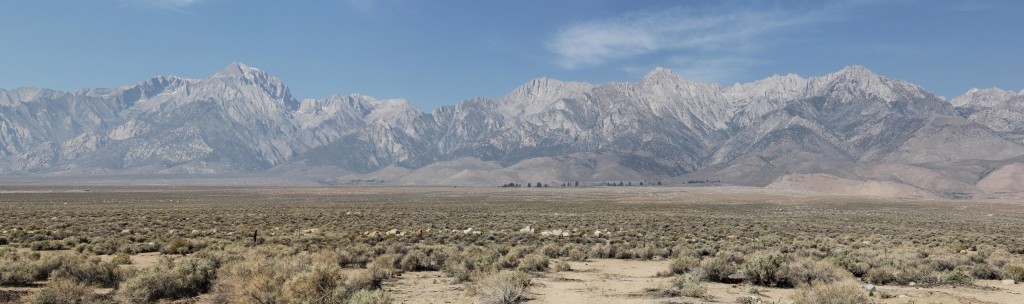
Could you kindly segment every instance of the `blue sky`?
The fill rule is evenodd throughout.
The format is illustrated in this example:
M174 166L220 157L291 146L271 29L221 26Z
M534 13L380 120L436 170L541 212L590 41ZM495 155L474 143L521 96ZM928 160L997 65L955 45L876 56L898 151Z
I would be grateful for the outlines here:
M728 84L751 81L775 74L797 73L805 77L829 73L858 63L882 75L912 81L939 95L954 97L973 87L999 87L1016 91L1024 88L1024 1L607 1L351 0L276 1L252 0L39 0L4 2L0 22L0 88L41 87L69 90L87 87L111 87L137 82L159 74L198 78L208 76L237 60L279 76L299 99L357 92L379 98L407 98L425 111L475 97L500 97L531 78L542 77L589 82L636 81L653 68L661 65L693 80Z

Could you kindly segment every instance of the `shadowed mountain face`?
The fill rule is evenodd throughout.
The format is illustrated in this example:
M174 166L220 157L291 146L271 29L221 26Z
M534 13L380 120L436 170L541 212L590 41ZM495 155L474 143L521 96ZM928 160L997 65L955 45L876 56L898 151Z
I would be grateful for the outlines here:
M950 103L911 83L882 77L856 65L825 76L805 78L790 74L732 86L692 82L664 68L655 69L639 82L598 85L541 78L530 81L500 99L475 99L423 113L406 100L379 100L358 94L297 101L280 80L258 69L236 63L205 79L159 77L120 88L81 90L74 93L32 88L0 90L0 176L209 176L266 175L315 180L375 179L400 184L468 184L495 185L511 182L535 182L711 179L733 184L764 186L794 174L827 174L846 181L875 180L900 183L936 193L979 191L973 186L991 172L1016 162L1024 152L1024 96L999 89L973 90Z

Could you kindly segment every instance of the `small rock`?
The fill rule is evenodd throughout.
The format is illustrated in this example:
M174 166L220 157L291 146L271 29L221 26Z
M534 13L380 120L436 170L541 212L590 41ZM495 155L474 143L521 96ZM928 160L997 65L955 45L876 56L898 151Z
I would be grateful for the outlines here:
M1001 283L1005 285L1012 285L1016 284L1016 281L1012 279L1005 279L1007 280L1002 280Z
M916 286L916 283L914 282L909 282L909 284L907 285L912 286Z
M901 294L896 297L900 298L907 298L908 296L904 294Z
M865 284L864 287L864 289L870 292L874 292L876 290L876 286L872 284Z

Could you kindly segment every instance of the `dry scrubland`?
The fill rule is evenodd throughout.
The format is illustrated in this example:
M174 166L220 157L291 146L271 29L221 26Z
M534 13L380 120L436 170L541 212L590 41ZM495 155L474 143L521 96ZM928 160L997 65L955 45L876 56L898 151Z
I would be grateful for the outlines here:
M1006 285L1002 280L1024 281L1024 207L1010 203L903 201L849 197L816 196L742 188L616 188L547 189L447 188L329 188L246 189L196 188L59 189L22 187L0 190L0 302L61 303L149 303L153 302L210 303L566 303L1023 303L1022 284Z

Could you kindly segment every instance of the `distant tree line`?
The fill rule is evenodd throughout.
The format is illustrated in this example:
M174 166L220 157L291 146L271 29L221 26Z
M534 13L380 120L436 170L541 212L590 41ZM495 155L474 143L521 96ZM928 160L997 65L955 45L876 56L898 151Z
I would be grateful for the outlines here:
M616 182L605 182L604 185L607 186L634 186L633 181L620 181ZM550 184L546 184L541 182L534 183L526 183L526 188L543 188L550 187ZM556 184L556 186L563 187L580 187L580 181L575 181L573 182L563 182L560 184ZM515 182L509 182L511 183L502 184L501 187L506 188L518 188L523 187L523 185ZM648 182L646 185L654 185L661 186L663 182L658 181L656 182ZM646 186L644 181L638 182L638 186Z
M721 183L721 180L691 180L687 182L689 183L687 184L698 184L717 183Z
M605 186L633 186L633 185L632 181L619 181L618 183L614 182L605 182ZM662 181L658 181L654 183L649 183L646 185L655 185L662 186ZM639 183L638 181L638 186L645 186L645 182L641 181Z

